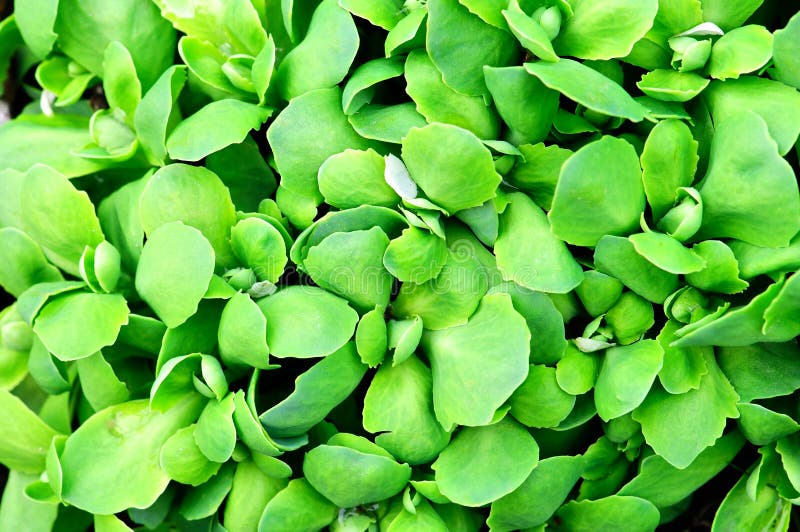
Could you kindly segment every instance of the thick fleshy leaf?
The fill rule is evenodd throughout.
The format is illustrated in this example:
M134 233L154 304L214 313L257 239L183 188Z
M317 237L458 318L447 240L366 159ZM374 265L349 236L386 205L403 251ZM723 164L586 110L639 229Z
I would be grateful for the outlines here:
M591 532L597 529L598 522L611 529L624 529L631 532L644 532L655 530L659 522L660 514L656 507L649 501L638 497L615 495L593 500L570 501L555 513L561 525L552 530L568 530L574 532Z
M332 438L326 445L319 445L307 453L303 462L303 473L310 484L323 495L340 507L347 508L384 500L400 492L410 480L411 468L406 464L400 464L378 446L361 437L340 433ZM354 477L349 473L358 469L358 476ZM341 479L350 477L351 482L342 483Z
M12 470L20 472L33 474L42 472L45 467L45 460L51 441L57 432L32 411L16 396L5 390L0 390L0 404L4 413L0 423L4 436L0 443L0 463Z
M403 12L403 4L401 0L340 0L339 4L356 16L364 18L373 24L386 30L390 30L401 20Z
M703 223L699 232L702 238L725 237L737 238L756 245L769 246L785 246L800 229L800 195L794 174L789 164L780 157L767 129L767 124L756 114L745 110L737 115L730 116L718 123L711 148L711 159L708 172L699 187L704 206ZM735 193L743 187L749 192L743 195Z
M793 362L799 353L796 345L790 342L785 344L771 343L758 344L741 347L726 347L720 349L718 358L720 367L739 395L742 402L750 402L754 400L787 395L800 388L800 371Z
M102 348L114 343L122 326L128 322L129 309L125 300L120 294L95 294L81 291L66 294L51 300L42 308L34 322L34 331L50 352L61 360L73 360L90 356Z
M338 510L336 506L312 488L308 481L302 477L290 481L287 487L276 494L265 507L258 524L258 532L290 532L302 529L322 529L336 519Z
M664 353L659 343L654 340L643 340L627 346L609 348L606 352L595 387L595 403L600 417L606 421L624 415L639 406L645 398L662 366Z
M367 369L361 362L352 343L348 343L340 349L317 363L296 379L294 391L285 399L262 414L259 419L271 436L278 437L290 437L304 434L321 421L340 403L346 399L359 384Z
M195 441L194 436L196 425L193 424L178 430L165 441L159 452L159 464L169 478L183 484L197 486L205 483L219 470L220 464L209 460L201 451Z
M235 410L234 395L229 394L220 400L212 400L207 403L199 417L193 435L194 440L202 453L210 460L217 463L223 463L229 460L233 454L236 441L236 431L232 416Z
M166 142L170 127L170 118L176 101L187 79L186 66L172 66L161 75L150 90L145 93L135 112L133 119L139 142L151 163L158 165L164 165L167 155Z
M416 105L416 110L430 122L449 123L471 131L480 138L487 139L497 138L499 131L498 117L481 96L471 96L458 92L444 83L441 73L424 50L413 50L408 56L405 65L406 91Z
M289 100L313 90L332 87L344 79L355 57L359 43L359 36L350 13L341 7L336 0L323 0L314 11L307 34L301 42L287 54L276 71L273 81L284 99Z
M698 143L693 139L691 131L681 120L662 120L649 132L641 157L642 177L647 198L655 219L660 219L675 203L677 190L692 183L699 158L697 153Z
M800 89L800 38L800 16L796 13L789 21L784 28L774 32L773 39L773 47L772 51L774 68L773 72L776 79L786 84Z
M512 138L519 143L535 144L547 138L558 107L559 93L547 87L536 78L528 74L522 66L495 68L486 66L484 70L485 81L500 115L511 130ZM530 105L530 102L536 102L535 106Z
M749 18L758 8L763 2L763 0L702 0L703 20L713 22L723 30L728 31L739 26Z
M444 240L433 234L412 226L404 230L401 236L391 241L386 249L383 259L383 264L392 275L401 281L420 284L436 277L441 271L448 257L448 249Z
M643 120L647 115L647 109L633 99L623 88L606 76L590 67L576 61L568 59L562 59L555 63L547 62L525 63L525 67L528 72L538 78L548 87L561 93L570 99L592 110L602 114L621 117L636 122Z
M255 302L247 294L236 293L227 303L222 313L217 334L221 359L228 365L242 365L265 369L269 369L269 348L266 341L266 319Z
M709 85L709 81L697 74L689 72L680 72L662 69L657 69L643 75L641 80L637 83L637 87L648 96L656 100L668 102L686 102L697 96Z
M277 357L311 358L329 355L342 347L353 335L359 315L342 299L319 288L307 286L290 286L271 296L261 299L258 304L267 319L267 341L272 354Z
M778 146L778 152L782 155L786 155L796 142L800 133L800 92L779 82L753 76L746 76L736 80L717 81L712 82L703 94L715 123L720 124L742 112L751 111L759 115L766 123L769 133ZM759 142L758 145L764 147L771 143Z
M355 335L355 340L357 351L362 362L370 367L375 367L383 361L388 348L388 338L387 327L384 315L384 309L381 307L376 307L363 315L358 323Z
M58 9L58 0L22 0L14 5L14 15L18 28L28 48L40 59L48 56L57 38L57 34L53 31Z
M70 504L95 514L111 514L133 507L145 508L154 502L167 486L169 478L159 465L159 449L175 431L193 422L200 411L200 401L195 397L186 397L164 413L151 410L146 400L128 402L110 407L92 416L69 437L60 458L63 473L62 498Z
M548 216L554 234L568 243L584 246L595 246L603 235L623 235L633 232L638 226L640 216L644 209L645 197L638 158L632 146L622 139L606 136L599 140L586 145L578 151L563 164L554 196L552 207ZM599 174L594 170L601 165L607 170Z
M392 105L370 104L365 106L357 113L348 117L348 121L356 132L363 138L394 144L401 144L402 140L412 128L423 127L427 123L425 119L417 110L413 102L407 102L402 104Z
M172 164L157 171L150 179L141 194L139 202L139 214L142 225L149 239L158 227L169 222L180 221L199 230L212 246L217 264L229 267L235 264L229 241L231 227L236 223L235 209L228 190L216 174L204 168L182 164Z
M575 404L575 397L567 393L559 386L556 376L556 368L540 365L531 365L526 379L510 398L511 413L515 418L528 427L543 428L555 427L569 415Z
M399 366L382 365L373 379L364 399L363 422L365 429L373 433L381 433L376 438L375 442L400 460L413 465L426 463L436 457L448 443L449 437L436 419L431 398L432 384L431 371L416 356L412 355Z
M249 268L254 272L258 280L276 283L281 276L288 261L287 254L287 245L281 232L270 223L259 218L252 217L241 220L231 229L231 245L233 252L240 264Z
M112 41L118 41L129 50L144 88L149 88L172 63L175 47L175 32L170 23L161 17L158 9L154 3L143 3L137 0L125 0L116 4L113 11L106 10L103 1L60 0L55 26L59 47L70 57L100 77L104 76L103 55L97 52L104 49Z
M380 58L364 63L353 72L343 90L342 99L342 104L345 114L350 115L354 114L362 107L370 102L376 91L376 85L383 81L401 76L403 72L403 64L395 59L388 59Z
M766 445L800 430L800 425L791 416L770 410L758 404L741 403L737 405L739 412L738 426L750 443L761 446Z
M633 418L641 424L645 440L659 455L675 467L684 468L690 465L705 448L713 444L722 434L728 418L735 418L740 416L736 407L739 397L721 371L714 360L713 356L705 355L708 373L702 377L699 387L683 394L673 395L665 391L659 386L655 386L641 405L633 412Z
M686 468L677 468L658 455L653 455L643 459L638 474L619 490L619 495L634 496L648 500L661 509L677 504L724 469L742 448L745 442L741 435L734 431L718 440L715 445L706 449Z
M400 199L394 191L386 182L384 178L385 165L384 158L373 150L360 151L348 149L338 154L333 155L326 160L319 169L318 177L319 189L328 204L341 209L353 208L363 204L391 207L399 203Z
M576 57L584 59L608 59L627 56L631 51L635 43L651 29L659 7L657 0L616 0L599 2L594 0L574 0L570 2L574 15L566 20L558 36L552 44L559 55ZM619 13L626 13L621 19Z
M721 37L713 46L708 66L709 75L714 78L719 79L737 78L742 74L750 73L764 66L772 58L773 36L765 27L757 25L747 25L732 30Z
M495 170L490 151L485 147L475 135L468 131L455 126L442 124L431 124L423 128L412 129L403 141L402 156L412 178L432 201L452 213L468 208L478 206L494 196L501 179Z
M674 333L682 325L674 320L669 320L662 329L657 338L664 351L664 363L659 375L659 381L666 391L672 394L682 394L699 387L703 376L708 372L705 359L712 352L712 348L707 346L677 347L670 344L678 339Z
M754 497L749 494L749 484L748 477L743 475L725 497L716 512L714 518L711 530L717 532L738 528L742 528L751 530L778 529L788 528L793 506L780 496L778 491L772 486L766 486Z
M302 267L318 285L348 299L357 309L364 310L373 308L377 305L384 307L388 305L392 286L392 276L383 268L383 258L390 240L379 226L366 230L334 233L309 249Z
M505 179L515 186L523 190L543 209L550 210L553 196L563 163L572 155L572 151L554 145L546 146L541 142L534 145L520 145L519 148L523 155L524 160L519 160L510 174L506 175Z
M471 426L488 424L496 412L527 376L528 365L530 333L523 317L515 311L510 297L506 294L499 293L485 296L479 308L465 325L423 333L422 345L431 362L433 377L434 406L437 418L445 429L449 430L456 424Z
M258 145L252 136L247 136L242 143L231 145L208 156L205 162L208 169L217 174L229 190L233 202L237 210L247 212L257 212L261 200L274 194L277 184L276 180L271 169L260 153Z
M732 294L739 293L748 287L748 283L739 277L739 266L732 250L724 242L717 240L707 240L693 245L692 250L706 262L706 268L686 276L686 282L690 285L705 291Z
M39 245L23 232L13 227L5 227L0 230L0 251L9 259L0 263L0 283L5 291L16 297L18 297L30 287L41 282L56 282L64 279L58 270L48 262Z
M435 472L436 483L442 494L455 503L465 506L482 506L507 495L522 485L537 465L539 456L539 448L537 443L527 430L516 422L507 418L492 425L466 428L461 430L439 456L431 467Z
M599 371L601 362L595 353L585 353L581 351L573 345L569 344L564 354L557 363L556 368L556 379L559 387L566 392L572 395L580 395L586 393L594 387Z
M288 483L287 479L274 477L266 474L253 459L239 462L236 469L230 494L226 500L223 522L227 531L234 532L249 530L255 530L264 508Z
M473 96L481 96L487 93L483 75L483 66L506 66L516 60L519 52L513 37L507 32L484 22L456 0L430 0L428 4L428 22L426 46L433 62L441 72L445 83L456 91Z
M196 312L199 303L206 291L214 271L214 251L208 242L198 230L180 222L169 222L152 231L142 251L135 281L137 291L169 328L173 328L183 323Z
M653 264L663 270L675 274L687 274L700 271L706 267L706 263L704 259L693 251L685 247L677 240L663 233L651 232L633 234L629 238L637 252Z
M230 145L242 142L250 130L257 129L267 120L271 113L271 109L233 99L224 99L210 103L178 124L167 140L166 145L170 157L177 160L190 161L197 161Z
M420 342L423 329L423 321L417 316L412 319L402 320L390 320L388 323L388 347L393 350L392 357L392 366L396 366L402 363L410 357L416 350Z
M522 46L541 59L547 61L558 61L559 57L554 50L548 34L536 20L529 16L520 8L512 3L509 8L502 11L502 15L509 29L519 41Z
M58 266L69 273L77 274L79 260L86 246L95 246L103 241L103 234L93 206L87 194L77 190L67 178L50 168L42 165L35 165L26 175L19 192L19 208L25 213L23 227L26 233L43 248L46 256Z
M533 528L546 522L564 502L572 488L581 475L584 465L581 456L555 456L540 461L522 485L509 494L493 502L487 524L494 530L502 531Z
M498 266L505 280L511 280L519 285L530 289L544 292L567 293L579 285L583 278L583 270L570 254L565 244L551 232L550 222L544 212L525 195L520 193L507 195L509 203L500 217L500 228L495 247Z

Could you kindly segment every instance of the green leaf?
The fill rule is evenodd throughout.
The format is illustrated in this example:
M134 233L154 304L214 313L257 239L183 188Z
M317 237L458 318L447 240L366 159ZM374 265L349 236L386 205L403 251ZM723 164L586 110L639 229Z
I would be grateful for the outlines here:
M779 495L777 490L771 486L764 487L754 498L748 492L748 476L742 476L728 493L720 505L714 517L711 530L715 532L720 532L731 529L731 527L745 527L750 530L787 530L793 506Z
M559 93L547 87L536 78L528 74L522 66L495 68L486 66L484 70L485 81L500 115L511 130L510 134L517 143L526 143L535 144L547 138L558 107ZM526 104L533 101L537 102L536 107ZM530 158L526 156L526 161Z
M420 284L435 278L441 271L448 257L448 251L446 241L431 233L412 226L403 230L402 235L390 242L383 257L383 264L392 275L401 281Z
M284 99L289 100L302 95L312 90L333 87L343 80L352 63L359 45L359 37L351 15L334 0L324 0L314 12L307 34L300 44L289 52L280 64L273 80Z
M252 136L247 136L241 144L234 144L210 155L206 159L206 167L219 176L230 192L232 200L237 210L245 212L256 212L262 199L273 195L277 186L275 178L272 171L260 153L259 148Z
M537 465L539 458L539 446L523 426L510 419L504 419L495 424L486 426L464 428L459 432L431 466L435 473L436 482L443 495L455 503L465 506L482 506L511 493L522 485Z
M232 144L241 143L251 130L259 128L271 114L271 109L233 99L224 99L210 103L180 123L168 137L166 145L170 157L177 160L197 161Z
M600 368L600 362L597 355L593 353L585 353L570 344L556 366L556 379L559 387L566 392L572 395L580 395L586 393L594 387Z
M442 73L444 83L461 93L473 96L481 96L487 94L483 73L483 66L506 66L513 63L518 57L518 49L513 37L507 32L486 23L463 6L456 0L429 0L428 5L428 21L426 47L434 64Z
M41 115L22 115L0 126L0 170L13 169L22 172L27 171L37 164L44 164L69 177L83 176L103 169L108 166L106 162L86 159L73 153L92 141L88 131L89 120L86 116L68 115L49 116Z
M88 357L101 349L114 343L122 326L128 322L129 309L124 298L118 294L95 294L81 291L63 295L49 301L39 313L34 322L34 331L50 352L59 359L66 361Z
M557 381L555 368L541 365L531 365L526 379L512 395L510 399L511 413L515 418L528 427L543 428L555 427L567 417L575 405L575 397L561 389Z
M718 240L708 240L695 244L692 249L698 255L706 261L706 267L700 271L686 276L686 283L705 291L732 294L741 292L748 287L748 283L739 278L739 266L731 249L724 243Z
M287 246L282 233L270 223L261 219L253 217L240 220L231 230L231 246L234 254L241 264L251 269L259 281L269 281L276 284L283 273L287 263Z
M679 282L678 277L658 268L638 254L629 239L607 235L598 240L593 258L598 271L619 279L622 283L633 291L652 302L660 304L673 292L679 288Z
M800 430L800 425L788 415L770 410L758 404L744 403L739 403L737 407L739 411L738 426L749 442L760 446L767 445L779 439L794 433Z
M479 308L466 324L423 334L422 345L431 362L433 377L433 398L437 419L447 431L457 424L471 426L484 425L491 421L496 411L524 381L528 371L529 343L531 337L523 317L515 311L510 298L507 294L500 293L484 296Z
M376 91L376 85L384 81L401 76L404 70L402 62L392 59L379 58L364 63L353 72L343 90L342 99L342 106L345 114L352 115L371 101Z
M273 355L279 357L314 358L328 355L340 349L353 335L359 315L342 299L319 288L306 286L290 286L273 295L260 300L258 304L267 319L267 341Z
M63 472L62 498L65 502L92 513L105 515L122 511L130 507L149 507L167 487L169 478L159 465L159 449L175 431L191 423L200 412L200 403L196 397L186 397L164 413L150 410L147 400L133 401L110 407L94 415L81 425L67 440L60 460Z
M394 28L388 33L384 44L384 48L386 57L390 57L409 52L417 48L424 47L427 29L425 23L427 19L427 9L414 9L398 21Z
M137 78L135 66L129 52L125 46L117 41L112 41L105 49L103 61L103 69L105 74L103 82L104 93L111 109L120 109L125 114L125 122L132 127L136 109L141 100L142 95L141 84Z
M58 0L22 0L15 3L14 10L14 15L17 25L26 45L38 59L43 59L49 55L58 36L53 30L58 10Z
M55 23L55 32L58 36L59 47L70 57L100 77L104 78L103 56L97 52L105 49L110 42L118 41L129 50L144 89L148 89L172 63L175 47L175 31L167 21L161 18L158 8L153 3L136 0L123 0L116 4L113 11L108 10L101 0L59 0L58 13Z
M290 481L287 487L276 494L266 505L258 525L259 532L290 532L303 529L317 530L325 527L336 519L338 510L336 506L314 490L306 479L300 478Z
M662 69L658 69L647 73L636 84L641 91L655 100L670 102L686 102L703 92L709 84L709 80L690 72L680 72Z
M405 362L396 366L382 365L372 380L364 398L363 421L364 428L372 433L381 433L376 438L376 443L401 460L413 465L426 463L434 459L449 442L449 435L437 421L433 410L431 370L412 354Z
M310 247L302 267L318 285L348 299L356 309L365 311L378 305L384 307L388 305L392 286L392 276L383 268L383 258L390 240L379 226L366 230L335 233L325 238L317 245Z
M606 421L624 415L638 407L648 394L655 379L662 366L664 353L659 343L654 340L642 340L627 346L609 348L606 352L595 387L595 403L600 417Z
M220 469L220 464L209 460L201 451L196 442L194 437L196 425L192 424L177 431L166 440L159 453L159 464L169 478L183 484L198 486L208 481Z
M178 513L184 518L190 521L196 521L216 514L231 489L235 467L233 463L226 463L221 467L219 472L206 483L187 490L178 508Z
M494 196L501 179L495 170L490 152L473 133L455 126L442 124L431 124L423 128L412 129L403 141L402 156L412 178L432 201L452 213L468 208L478 206Z
M702 0L702 4L703 20L712 22L724 30L729 31L743 24L758 8L762 4L763 0Z
M671 119L658 122L648 135L641 157L642 177L648 203L651 207L654 219L661 219L675 203L677 190L681 187L690 186L693 180L698 161L698 143L693 139L691 131L684 123L678 120Z
M554 145L546 146L541 142L534 145L523 144L518 147L523 155L524 160L519 160L512 171L505 177L510 183L526 192L540 207L546 210L550 210L553 196L563 163L571 156L573 152Z
M701 238L732 237L757 245L768 246L785 246L800 228L800 196L794 174L787 162L780 157L767 129L767 125L757 114L743 110L739 115L731 116L717 124L711 148L711 159L708 172L698 188L702 196L704 208L703 221L699 234ZM732 192L744 187L749 191L744 195Z
M127 385L118 378L114 368L108 361L101 352L96 352L94 355L77 360L78 375L81 383L81 391L86 399L96 412L107 407L127 401L131 397Z
M328 158L319 169L318 178L319 190L327 203L340 209L353 208L365 204L393 207L399 203L400 199L393 189L387 184L384 178L385 166L384 158L372 149L361 151L349 149Z
M199 231L180 222L169 222L160 226L151 233L143 249L137 270L135 282L137 291L169 328L173 328L183 323L196 312L199 303L207 289L214 271L214 252L211 246Z
M418 316L412 319L404 320L390 320L388 324L388 347L393 350L393 355L392 366L396 366L402 363L415 352L419 344L423 330L423 322Z
M719 349L718 361L720 367L733 386L743 402L786 395L800 388L800 371L793 362L799 353L796 344L763 343L741 347L725 347Z
M740 416L736 407L739 397L714 361L714 357L706 354L705 359L708 373L703 376L698 388L679 395L672 395L656 385L650 392L645 400L633 413L633 419L640 423L645 440L656 453L672 465L681 469L690 465L706 447L711 446L721 436L726 424L726 418L735 418Z
M226 529L231 532L242 532L246 530L254 530L267 503L273 499L288 483L286 479L271 477L262 471L254 460L246 460L238 463L234 476L231 491L226 501L223 522Z
M426 118L428 122L438 122L452 124L468 130L483 139L493 139L499 136L499 125L497 116L491 107L487 106L482 97L463 94L446 85L442 78L442 74L425 51L420 49L411 51L406 60L405 67L406 91L416 105L417 111Z
M399 21L402 17L403 11L403 4L401 0L340 0L340 5L349 11L354 15L365 19L374 25L382 28L386 30L391 30Z
M212 400L207 403L197 422L193 437L200 451L210 460L217 463L223 463L230 459L233 453L236 440L236 431L232 417L235 409L233 394L229 394L220 400Z
M340 349L318 362L296 379L294 391L285 399L265 412L260 417L261 422L270 434L275 437L290 437L304 434L321 421L338 405L348 397L358 385L366 372L367 368L359 359L353 343L347 343Z
M659 380L666 391L672 394L682 394L699 387L702 378L708 371L705 361L706 356L711 353L712 348L705 346L679 347L670 344L679 338L674 334L682 325L670 319L660 332L657 339L664 352L664 363L659 375Z
M595 530L599 526L609 529L624 529L631 532L644 532L655 530L659 523L660 514L655 506L651 502L637 497L617 495L612 495L607 497L592 500L570 501L555 513L560 525L553 530L569 530L575 532L589 532Z
M552 207L548 215L553 233L567 243L584 246L595 246L604 235L622 235L632 233L638 226L640 216L644 209L645 198L638 158L632 146L622 139L606 136L599 140L585 145L564 163L554 195ZM600 174L594 171L597 165L603 165L607 170Z
M258 306L247 294L235 293L227 303L222 313L217 334L221 359L227 365L249 366L262 369L269 369L269 348L266 341L266 319Z
M528 16L519 6L515 6L516 8L502 10L502 15L508 27L523 47L531 52L537 57L545 61L557 62L559 58L555 51L547 33L537 21L533 18Z
M229 267L235 264L229 240L231 227L236 223L235 209L230 198L230 193L216 174L204 168L182 164L172 164L157 171L150 179L141 194L139 201L139 214L142 226L150 239L154 231L163 224L178 221L199 230L212 246L217 264Z
M408 102L400 104L386 106L378 104L366 105L357 113L348 117L348 121L356 132L363 138L400 145L402 140L412 128L423 127L427 123L425 119L417 110L413 102Z
M7 260L0 263L0 283L5 291L16 297L20 295L33 285L44 282L56 282L64 279L58 270L48 262L39 245L35 242L25 233L13 227L3 227L0 231L0 249Z
M347 508L384 500L400 492L410 480L411 468L407 465L398 463L388 456L370 450L374 444L357 436L352 436L352 440L363 440L363 444L337 438L346 434L338 434L325 445L319 445L307 453L303 462L303 473L310 484L323 495L341 508ZM358 470L358 477L349 476L353 470ZM342 484L341 479L349 477L353 480ZM357 446L351 446L354 442Z
M777 80L796 88L800 88L800 61L798 60L800 49L800 17L796 13L788 22L785 27L774 32L773 37L773 47L772 51L774 68L772 73ZM17 7L17 19L20 25L19 10ZM24 33L22 26L20 31Z
M570 99L598 113L625 118L634 122L639 122L647 116L647 109L637 102L619 85L601 73L581 63L568 59L562 59L556 63L546 62L524 63L525 68L528 72L538 78L548 87L561 93Z
M629 238L637 252L653 264L663 270L675 274L688 274L701 271L707 266L704 259L693 251L685 247L677 240L662 233L649 231L632 235Z
M362 316L357 326L355 336L355 340L357 351L362 362L370 367L377 367L383 360L388 348L387 326L384 316L384 309L378 306L374 309L369 311Z
M53 438L58 433L32 411L16 396L5 390L0 390L0 405L4 414L0 423L4 436L0 442L0 463L12 470L28 474L41 473L45 467L45 458Z
M771 58L773 46L773 36L765 27L757 25L747 25L732 30L721 37L713 46L708 66L709 76L718 79L738 78L741 74L746 74L757 70L764 66Z
M599 2L591 0L573 0L569 3L575 15L566 19L557 38L552 42L557 54L564 56L572 56L584 59L608 59L627 56L633 48L634 44L650 30L659 7L657 0L615 0ZM619 17L620 13L625 13L625 17Z
M495 245L498 267L504 278L527 288L544 292L567 293L579 285L583 278L583 270L570 254L565 244L551 233L550 223L544 212L522 193L515 193L507 196L509 203L500 217L500 229Z
M736 80L715 81L710 84L704 93L704 97L716 125L734 118L738 114L749 111L756 113L765 121L771 137L777 144L780 155L786 155L796 142L800 133L800 93L795 89L778 82L753 76L746 76ZM758 142L757 145L763 149L771 148L773 142Z
M357 149L367 149L370 145L355 132L341 109L341 92L337 87L312 91L296 98L275 118L267 133L267 139L274 153L276 167L281 176L281 186L291 190L297 194L313 199L316 205L321 199L317 187L317 176L319 168L329 156L339 153L348 148ZM308 131L312 124L316 132L313 136L308 136Z
M555 456L540 461L525 481L511 493L493 502L487 524L494 530L500 531L533 528L546 522L564 502L581 474L584 466L582 456Z

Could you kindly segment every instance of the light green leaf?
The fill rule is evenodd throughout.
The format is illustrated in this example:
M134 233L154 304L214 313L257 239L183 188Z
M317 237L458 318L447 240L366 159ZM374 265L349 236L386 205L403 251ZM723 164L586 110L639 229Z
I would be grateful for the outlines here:
M619 85L601 73L579 62L568 59L562 59L556 63L546 62L525 63L525 67L528 72L538 78L548 87L561 93L570 99L598 113L625 118L634 122L639 122L647 116L647 109L637 102Z
M709 75L714 78L719 79L737 78L741 75L756 71L765 65L771 59L773 46L773 36L767 29L759 25L747 25L732 30L721 37L713 46L708 66Z
M221 359L227 365L243 365L263 369L269 369L269 348L266 341L266 319L254 301L248 295L241 293L235 293L227 303L222 313L217 334Z
M531 52L537 57L545 61L557 62L559 58L553 48L551 41L547 33L537 21L528 15L516 5L516 9L506 9L502 11L502 15L508 27L523 47Z
M633 232L638 226L640 216L644 209L645 197L638 158L632 146L622 139L607 136L587 144L566 161L562 167L552 204L548 217L554 234L568 243L584 246L595 246L604 235L623 235ZM602 173L596 173L595 168L601 164L607 169Z
M463 428L441 453L431 467L435 472L436 483L442 494L455 503L465 506L481 506L497 500L520 487L538 464L539 456L539 446L525 428L513 420L506 418L493 425Z
M147 400L133 401L110 407L92 416L68 438L60 458L63 474L62 498L65 502L92 513L105 515L119 512L131 507L149 507L167 487L169 478L159 465L158 452L167 439L177 430L191 423L200 412L200 401L195 397L186 397L164 413L150 410Z
M741 347L724 347L719 349L718 360L720 367L739 395L742 402L751 402L756 399L770 398L789 394L800 388L800 371L793 362L799 353L796 345L791 342L786 344L772 343L757 344Z
M359 315L342 299L319 288L306 286L290 286L271 296L261 299L258 304L267 319L267 341L273 355L279 357L314 358L328 355L341 348L353 335Z
M529 343L531 337L523 317L515 311L510 298L507 294L500 293L484 296L480 306L465 325L423 333L422 345L431 362L433 377L434 406L437 418L445 429L449 430L456 424L471 426L488 424L497 410L524 381L528 371Z
M220 464L209 460L201 451L196 442L194 436L197 425L193 424L180 429L167 439L159 452L159 465L169 477L177 482L194 486L198 486L205 483L219 471Z
M732 250L725 243L718 240L707 240L693 245L692 250L706 262L706 267L698 272L689 274L685 278L688 284L705 291L729 294L739 293L748 287L748 283L739 278L739 266Z
M495 170L491 154L475 135L468 131L455 126L442 124L431 124L423 128L412 129L403 141L402 156L412 178L432 201L452 213L468 208L478 206L494 196L501 179Z
M428 5L428 21L426 47L434 64L442 73L444 82L456 91L473 96L481 96L487 94L483 73L483 66L507 66L517 59L519 52L513 37L507 32L484 22L456 0L429 0Z
M362 362L370 367L377 367L383 360L388 348L388 336L386 322L384 316L384 309L381 307L377 307L363 315L358 323L355 335L355 340L357 351Z
M383 365L375 375L364 398L363 423L366 430L373 433L381 433L376 438L376 443L401 460L412 465L426 463L435 458L448 443L449 435L441 426L436 419L431 398L432 383L431 372L416 356L411 355L406 361L397 366Z
M593 500L570 501L555 513L561 524L558 528L575 532L591 532L596 530L600 527L608 530L623 529L627 532L648 532L656 529L659 523L660 514L656 507L649 501L637 497L617 495L613 495Z
M386 249L383 259L383 264L392 275L401 281L420 284L436 277L441 271L447 259L448 253L447 245L444 240L433 234L412 226L404 230L401 236L391 241Z
M12 470L28 474L41 473L45 467L45 460L51 441L57 432L47 424L32 411L16 396L5 390L0 390L0 406L4 412L0 424L4 435L0 442L0 463Z
M354 208L364 204L392 207L400 203L400 198L384 179L385 163L383 157L372 149L361 151L349 149L328 158L319 169L318 178L319 190L327 203L340 209Z
M235 409L233 394L229 394L220 400L212 400L207 403L197 422L193 435L194 440L202 453L210 460L217 463L223 463L229 460L234 451L236 440L236 431L232 417Z
M269 476L262 471L254 460L246 460L238 463L229 496L226 500L224 513L223 524L228 532L242 532L255 530L264 508L288 483L286 479Z
M40 60L49 55L58 36L53 30L58 10L58 0L20 0L15 2L14 15L17 25L26 45Z
M691 131L682 121L672 119L659 121L648 135L641 155L642 177L647 200L652 210L654 219L661 219L675 203L677 191L681 187L690 186L693 180L698 161L698 143L693 139Z
M141 194L139 201L139 214L142 225L149 239L158 227L167 223L178 221L199 230L212 246L217 264L229 267L236 264L232 253L229 240L231 227L236 223L235 209L231 201L229 191L216 174L204 168L182 164L172 164L157 171L150 179Z
M367 369L361 362L352 343L347 343L341 348L317 363L296 379L294 391L285 399L262 414L259 419L271 436L278 437L290 437L304 434L321 421L338 405L348 397L359 384Z
M745 403L739 403L737 407L739 412L738 426L748 440L755 445L764 446L800 430L800 425L790 416L782 413L776 412L757 404Z
M0 283L5 291L17 298L30 287L41 282L55 282L63 280L61 273L52 265L48 262L39 245L23 232L13 227L2 227L0 231L0 252L8 259L0 263Z
M591 0L574 0L569 3L575 15L566 19L557 38L552 42L558 55L572 56L584 59L608 59L627 56L631 51L635 43L651 29L659 7L657 0L640 1L636 0L618 0L598 2ZM619 13L625 13L625 17L620 18Z
M555 368L542 365L531 365L526 379L512 395L510 399L511 413L515 418L528 427L543 428L555 427L567 417L575 404L575 397L562 390L557 381Z
M702 377L699 387L683 394L673 395L665 391L659 386L655 386L641 405L633 413L633 418L641 424L645 440L659 455L672 465L681 469L690 465L706 447L711 446L722 434L728 417L735 418L740 416L736 407L739 397L714 361L714 357L706 354L705 359L708 373Z
M281 232L270 223L259 218L252 217L241 220L231 229L231 246L234 254L241 264L251 269L259 281L278 282L288 261L287 256L287 245Z
M81 384L81 391L86 399L95 411L99 411L107 407L127 401L130 397L130 392L126 384L119 379L114 368L100 351L90 356L80 359L76 363Z
M259 532L292 532L303 529L312 530L322 529L336 519L338 508L312 488L306 479L300 478L290 481L287 487L276 494L265 507L258 525Z
M412 128L423 127L427 123L425 118L417 111L413 101L400 104L386 106L378 104L370 104L365 106L357 113L348 117L348 121L356 132L363 138L395 144L400 144L402 140Z
M800 35L800 17L796 13L788 22L785 27L774 32L773 39L773 47L772 51L774 68L773 73L776 79L786 84L796 88L800 88ZM17 8L17 16L18 24L20 23L19 12ZM22 25L20 31L24 33Z
M339 4L354 15L365 19L374 25L382 28L386 30L390 30L401 20L403 13L403 4L401 0L339 0Z
M183 323L196 312L199 303L206 291L214 271L214 251L208 242L199 231L180 222L171 222L161 225L151 233L142 251L135 280L136 290L170 329Z
M693 251L685 247L677 240L665 234L649 231L649 232L633 234L629 238L637 252L651 263L663 270L675 274L688 274L701 271L707 266L704 259Z
M180 123L168 137L166 145L170 158L187 161L197 161L232 144L241 143L252 129L258 129L271 114L271 109L233 99L224 99L210 103Z
M600 417L606 421L624 415L639 406L647 395L663 363L663 348L654 340L642 340L628 346L612 347L607 350L595 386L595 403Z
M518 147L523 155L524 160L519 160L510 174L504 176L510 183L526 192L540 207L546 210L550 210L554 193L562 165L574 152L554 145L546 146L541 142L533 145L523 144Z
M669 102L686 102L700 94L709 85L709 81L697 74L689 72L680 72L662 69L659 69L646 73L636 85L644 93L654 99Z
M748 477L743 475L725 497L716 512L714 518L711 530L717 532L743 527L749 530L787 530L793 506L779 495L778 491L773 486L767 486L763 489L753 498L748 492Z
M763 0L702 0L702 4L703 20L712 22L725 31L729 31L743 24L758 8L763 2Z

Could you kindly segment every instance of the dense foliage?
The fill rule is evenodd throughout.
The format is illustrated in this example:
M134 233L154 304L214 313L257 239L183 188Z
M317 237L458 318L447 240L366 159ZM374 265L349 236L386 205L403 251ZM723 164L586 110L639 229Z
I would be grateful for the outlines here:
M0 316L0 459L6 475L0 508L0 530L119 530L302 531L650 530L703 524L719 531L786 531L800 495L800 275L800 196L796 174L800 111L800 17L787 1L767 0L18 0L0 24L0 76L12 117L0 129L0 283L10 297Z

